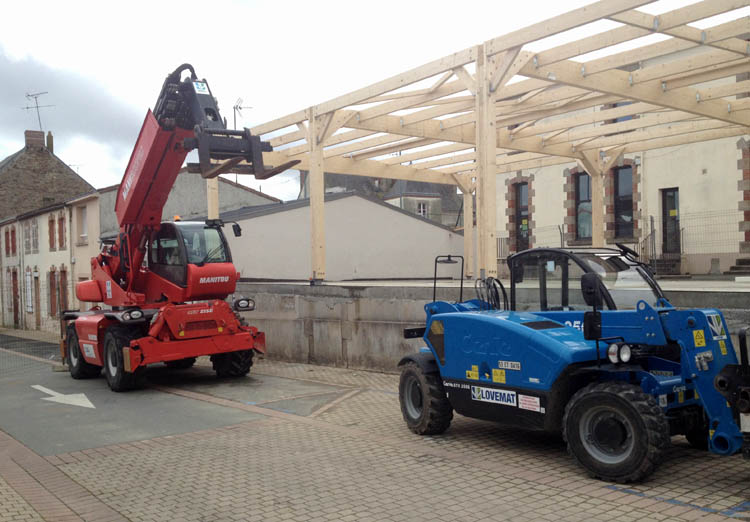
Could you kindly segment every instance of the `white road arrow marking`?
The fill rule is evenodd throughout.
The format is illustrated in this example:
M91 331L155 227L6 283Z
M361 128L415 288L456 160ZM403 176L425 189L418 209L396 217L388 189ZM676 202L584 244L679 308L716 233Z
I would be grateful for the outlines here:
M56 392L40 385L33 385L30 387L52 396L50 397L45 397L41 399L58 403L72 405L87 408L96 408L83 393L67 394L67 395Z

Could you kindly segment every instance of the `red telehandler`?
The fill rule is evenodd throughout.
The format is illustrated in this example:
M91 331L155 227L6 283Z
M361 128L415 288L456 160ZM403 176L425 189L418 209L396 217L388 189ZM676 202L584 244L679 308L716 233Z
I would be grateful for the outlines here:
M76 294L81 302L103 303L107 308L96 306L87 311L66 311L62 319L68 322L62 349L72 377L78 379L98 376L103 368L110 388L119 392L135 387L147 365L159 362L178 368L190 368L198 356L209 355L218 376L244 376L249 372L255 352L265 353L265 335L254 327L246 326L238 313L254 309L253 299L236 298L231 306L224 300L234 292L239 275L233 264L221 221L216 219L199 222L161 222L162 212L169 193L189 151L197 148L201 172L205 176L216 175L217 167L211 160L226 160L233 165L245 159L244 171L265 179L288 168L289 164L270 170L264 169L262 152L271 150L270 145L247 131L227 130L206 80L198 80L192 66L184 63L166 78L153 112L148 111L117 195L115 209L120 229L115 241L103 246L102 252L91 260L92 280L77 283ZM234 223L234 235L240 235L240 226Z

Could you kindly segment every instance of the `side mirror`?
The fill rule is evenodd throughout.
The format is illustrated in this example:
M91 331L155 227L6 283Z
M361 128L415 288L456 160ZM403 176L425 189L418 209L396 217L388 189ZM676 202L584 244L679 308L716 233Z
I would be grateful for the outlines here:
M598 275L592 272L584 274L581 279L581 290L585 301L588 306L592 306L595 309L602 307L602 295L601 291L602 283Z
M234 236L236 237L240 237L241 235L241 228L239 224L237 223L233 223L232 227Z
M584 313L583 330L583 335L586 340L599 340L602 336L602 332L601 313L598 311L590 311Z

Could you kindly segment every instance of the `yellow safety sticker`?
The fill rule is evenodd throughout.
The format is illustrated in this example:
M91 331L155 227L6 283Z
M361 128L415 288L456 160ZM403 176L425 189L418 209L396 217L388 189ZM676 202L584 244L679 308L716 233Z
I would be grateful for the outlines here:
M678 213L676 209L670 209L669 213L670 217L674 217L678 215Z
M715 430L710 429L712 430L709 430L709 439L712 439L714 435L715 431Z
M706 345L705 333L704 330L700 329L698 330L693 330L694 342L695 347L705 347Z
M678 401L679 403L683 403L685 399L684 395L684 391L679 391L678 394Z
M695 399L699 399L699 393L697 389L695 389L694 392L694 397Z
M505 370L501 369L493 369L492 372L492 378L493 382L505 384L506 382L506 377Z
M719 345L722 355L726 355L725 356L728 354L726 344L724 340L719 340Z
M479 375L478 371L474 371L468 370L466 372L466 378L468 379L477 380L479 379Z

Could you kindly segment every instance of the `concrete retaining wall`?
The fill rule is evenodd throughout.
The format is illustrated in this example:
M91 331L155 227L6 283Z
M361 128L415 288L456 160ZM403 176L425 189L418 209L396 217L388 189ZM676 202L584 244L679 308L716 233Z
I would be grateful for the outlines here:
M370 370L394 371L401 357L418 349L424 342L420 339L403 339L403 328L425 325L424 305L432 300L432 287L374 286L313 286L296 284L239 283L237 294L253 297L256 302L256 311L245 314L248 322L266 333L268 357L273 359ZM723 310L732 334L742 325L750 325L750 313L746 308L750 302L750 294L741 292L672 292L666 294L677 307L714 307ZM460 290L454 287L438 288L438 299L456 301ZM464 289L464 299L473 297L474 291L472 286ZM733 335L735 346L738 339Z

